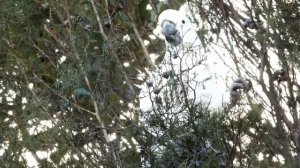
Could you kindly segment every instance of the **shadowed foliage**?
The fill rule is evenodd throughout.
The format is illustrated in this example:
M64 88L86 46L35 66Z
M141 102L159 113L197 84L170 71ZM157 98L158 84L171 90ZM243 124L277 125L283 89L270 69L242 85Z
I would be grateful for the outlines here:
M236 74L252 81L253 88L243 95L233 108L208 109L207 105L189 100L183 93L183 86L170 82L167 89L153 97L153 109L146 111L139 110L139 85L143 84L146 78L140 79L140 74L151 73L151 69L160 63L165 53L163 40L149 38L156 26L157 17L163 10L171 8L178 9L185 1L179 0L162 2L155 0L80 0L76 1L16 0L2 0L0 6L0 167L27 167L31 166L48 167L298 167L300 163L299 80L299 1L280 1L246 0L239 2L228 0L217 0L189 1L191 13L189 16L198 26L197 32L208 54L219 54L215 47L221 47L236 65L231 68ZM150 54L158 54L158 59L153 63L150 58ZM150 41L147 46L144 40ZM177 111L171 111L174 106Z

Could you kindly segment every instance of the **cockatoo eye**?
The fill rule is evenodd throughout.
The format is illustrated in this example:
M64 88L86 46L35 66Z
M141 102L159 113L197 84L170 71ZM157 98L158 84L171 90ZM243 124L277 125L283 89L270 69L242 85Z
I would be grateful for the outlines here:
M182 23L185 24L185 20L182 20Z

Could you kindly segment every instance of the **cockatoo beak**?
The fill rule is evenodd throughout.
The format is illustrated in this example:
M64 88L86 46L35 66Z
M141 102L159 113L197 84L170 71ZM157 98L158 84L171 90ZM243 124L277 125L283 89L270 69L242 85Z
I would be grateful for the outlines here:
M176 27L176 24L168 20L164 20L161 24L162 33L165 37L166 41L172 45L176 46L180 44L182 41L181 36L180 38L180 34Z

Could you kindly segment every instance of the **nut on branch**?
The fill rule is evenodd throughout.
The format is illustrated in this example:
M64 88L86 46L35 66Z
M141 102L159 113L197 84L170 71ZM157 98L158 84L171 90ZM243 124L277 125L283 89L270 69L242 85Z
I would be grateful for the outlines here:
M287 99L287 104L289 108L295 108L297 104L297 101L291 97L287 97L288 101ZM296 97L296 99L297 99L297 98Z
M159 94L162 88L156 87L153 89L153 93L157 95L158 94Z
M256 24L253 19L251 19L247 18L243 23L244 28L247 29L247 28L252 29L258 29L257 25Z
M283 81L287 81L289 78L288 70L286 69L280 69L282 70L277 70L273 73L272 77L273 81L277 81L279 83Z
M243 92L245 93L249 91L252 87L252 83L249 79L245 79L242 77L238 77L237 79L233 80L232 84L231 85L229 91L230 89L230 94L231 104L232 106L236 105L239 100L240 100L242 93Z

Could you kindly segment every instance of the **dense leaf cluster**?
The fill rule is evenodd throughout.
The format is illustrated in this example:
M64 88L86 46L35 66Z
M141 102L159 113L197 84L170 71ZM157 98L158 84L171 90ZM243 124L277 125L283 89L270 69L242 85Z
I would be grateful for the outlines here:
M148 111L139 111L139 86L145 80L138 78L139 74L147 72L153 65L149 60L149 53L156 53L160 58L154 63L159 64L164 55L163 41L157 39L152 41L149 37L156 25L157 15L166 8L178 9L184 2L180 0L172 1L167 3L153 0L99 0L57 1L35 0L5 0L0 5L0 167L25 167L30 165L27 154L31 154L40 167L208 167L295 167L300 164L300 159L299 82L299 1L262 1L258 0L242 1L237 4L233 1L218 0L188 1L191 7L190 18L199 25L198 33L205 48L213 54L214 46L222 46L237 65L231 68L239 75L252 80L254 89L250 90L234 108L213 110L206 105L190 100L182 93L183 87L175 82L169 84L168 89L153 96L153 109ZM41 157L40 152L48 153L47 157ZM145 45L143 40L150 41L149 45ZM238 5L243 6L245 10L240 10Z

